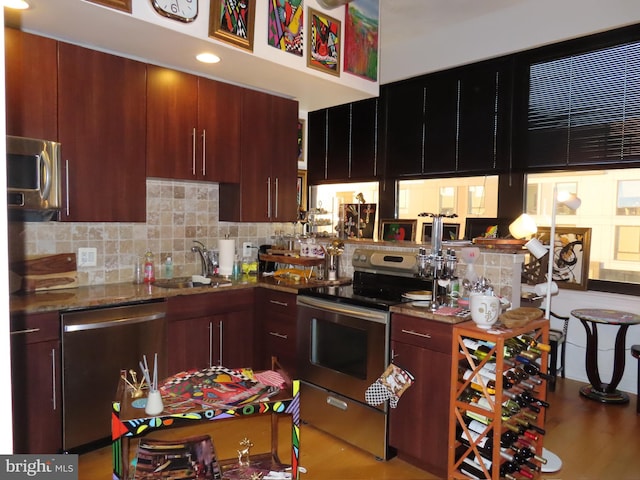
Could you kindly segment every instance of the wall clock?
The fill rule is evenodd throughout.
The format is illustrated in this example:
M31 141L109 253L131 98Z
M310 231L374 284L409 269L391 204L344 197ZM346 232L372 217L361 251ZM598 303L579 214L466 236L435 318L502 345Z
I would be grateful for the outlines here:
M194 21L198 13L198 0L151 0L151 2L156 11L162 15L172 19L187 23Z

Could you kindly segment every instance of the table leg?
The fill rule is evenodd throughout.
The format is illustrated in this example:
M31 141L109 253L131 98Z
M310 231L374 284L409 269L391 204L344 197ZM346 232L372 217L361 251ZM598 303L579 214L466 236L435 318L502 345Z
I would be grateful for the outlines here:
M629 325L619 325L619 330L616 336L614 359L614 368L611 382L608 384L603 384L600 378L598 367L598 340L597 327L596 323L591 323L591 329L588 321L582 320L581 321L587 333L586 360L586 369L588 378L591 384L580 388L580 394L590 399L598 401L602 403L610 403L621 404L630 402L627 394L616 390L616 388L622 378L625 365L625 357L624 353L626 333Z

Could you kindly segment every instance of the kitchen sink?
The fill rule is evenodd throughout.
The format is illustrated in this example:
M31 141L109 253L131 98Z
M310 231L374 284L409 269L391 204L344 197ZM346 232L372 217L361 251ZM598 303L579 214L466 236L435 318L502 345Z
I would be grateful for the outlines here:
M199 287L210 287L214 288L222 286L231 285L232 281L221 278L210 278L211 282L207 283L199 281L194 281L193 277L178 277L170 279L160 279L153 282L153 285L157 287L171 289L179 289Z

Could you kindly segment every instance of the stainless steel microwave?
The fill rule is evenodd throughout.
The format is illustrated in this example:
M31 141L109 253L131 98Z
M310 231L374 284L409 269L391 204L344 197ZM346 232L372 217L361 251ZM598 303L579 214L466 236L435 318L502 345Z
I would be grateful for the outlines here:
M56 142L30 138L11 136L7 136L6 152L7 186L7 202L10 220L42 221L59 219L61 204L61 182L62 178L60 152L60 144Z

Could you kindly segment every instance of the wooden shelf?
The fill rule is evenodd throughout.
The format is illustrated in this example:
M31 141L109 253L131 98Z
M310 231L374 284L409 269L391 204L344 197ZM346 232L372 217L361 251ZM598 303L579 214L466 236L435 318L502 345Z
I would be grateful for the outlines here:
M304 257L289 255L282 254L282 255L271 254L267 254L259 253L259 259L263 261L272 262L309 267L317 266L323 264L325 260L324 258L308 257Z

